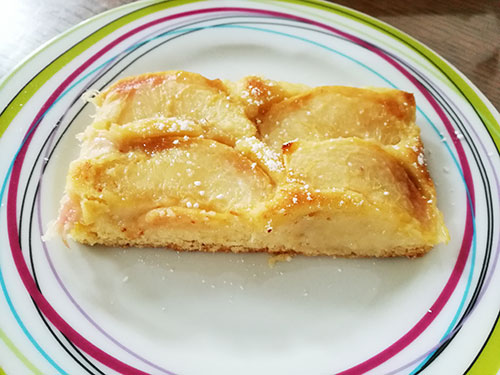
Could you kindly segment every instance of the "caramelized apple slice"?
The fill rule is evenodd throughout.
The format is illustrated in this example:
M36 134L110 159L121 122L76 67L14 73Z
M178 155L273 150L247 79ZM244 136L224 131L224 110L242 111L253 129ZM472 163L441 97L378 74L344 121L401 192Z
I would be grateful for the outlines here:
M72 163L67 181L68 189L74 196L78 196L82 202L88 200L101 200L107 202L112 213L131 211L124 216L138 215L148 209L173 204L188 207L219 211L232 210L236 212L250 210L254 206L267 199L272 191L272 187L269 177L257 166L252 161L225 145L212 140L190 138L186 136L150 140L132 145L120 152L111 152L98 158L89 160L83 159ZM147 207L136 208L143 205Z
M233 145L237 139L243 136L252 136L256 134L256 129L252 122L247 118L238 100L231 97L225 85L219 80L210 80L198 74L185 72L163 72L122 79L92 100L99 107L96 116L93 126L99 128L108 128L112 123L123 124L142 119L161 117L180 117L193 120L203 125L210 137L227 144Z
M289 175L305 184L309 191L325 194L332 193L341 193L341 195L332 194L332 198L338 195L337 204L340 208L343 204L340 199L347 205L351 202L355 206L360 206L366 203L389 214L397 215L402 222L415 218L420 222L425 230L431 232L432 236L448 238L444 230L438 233L434 232L442 227L442 218L436 207L436 200L431 188L425 185L432 185L432 181L421 179L417 181L401 162L378 145L372 142L354 138L339 138L317 142L296 142L285 148L285 165Z
M371 90L337 86L315 88L303 94L286 99L272 106L265 116L259 129L264 141L274 149L279 149L283 143L298 139L305 141L318 141L332 138L345 137L356 137L375 140L383 144L397 144L402 138L414 133L417 129L414 125L414 95L396 90Z

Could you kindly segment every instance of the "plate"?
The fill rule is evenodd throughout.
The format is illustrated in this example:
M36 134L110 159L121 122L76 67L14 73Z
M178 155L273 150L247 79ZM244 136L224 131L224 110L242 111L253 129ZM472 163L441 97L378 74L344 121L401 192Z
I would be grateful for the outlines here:
M6 374L323 374L496 374L500 366L500 296L494 286L500 284L499 260L499 115L481 93L460 73L425 46L380 21L341 6L315 1L188 1L140 2L116 9L86 21L42 47L1 82L0 99L0 176L2 181L0 219L0 364ZM418 119L430 171L452 240L419 259L339 259L298 257L270 268L266 254L205 254L146 249L116 249L90 248L70 242L68 249L59 239L44 242L40 239L50 220L55 219L69 162L79 154L76 136L89 123L93 110L80 98L84 91L103 88L121 76L180 68L213 77L235 79L254 73L275 79L309 84L393 87L415 93Z

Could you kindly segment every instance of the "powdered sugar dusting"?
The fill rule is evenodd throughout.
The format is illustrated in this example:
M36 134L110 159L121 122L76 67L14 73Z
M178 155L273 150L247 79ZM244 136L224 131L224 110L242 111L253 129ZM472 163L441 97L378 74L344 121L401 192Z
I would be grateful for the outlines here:
M280 155L271 149L264 143L259 140L254 136L250 137L245 137L237 141L236 145L244 150L247 150L252 154L256 156L258 160L262 162L266 167L270 171L276 172L283 171L283 165L280 159Z

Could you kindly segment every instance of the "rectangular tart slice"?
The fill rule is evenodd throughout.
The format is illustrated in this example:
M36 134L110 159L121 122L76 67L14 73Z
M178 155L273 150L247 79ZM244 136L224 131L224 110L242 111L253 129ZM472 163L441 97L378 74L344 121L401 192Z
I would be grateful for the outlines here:
M415 102L412 94L392 89L364 89L338 86L310 87L251 76L235 82L208 79L198 74L181 71L167 71L122 79L91 99L97 108L93 121L80 136L81 150L79 158L71 163L58 219L53 228L63 235L85 244L115 246L163 247L183 250L285 253L355 257L419 256L449 238L442 216L436 205L436 192L425 163L419 129L415 123Z

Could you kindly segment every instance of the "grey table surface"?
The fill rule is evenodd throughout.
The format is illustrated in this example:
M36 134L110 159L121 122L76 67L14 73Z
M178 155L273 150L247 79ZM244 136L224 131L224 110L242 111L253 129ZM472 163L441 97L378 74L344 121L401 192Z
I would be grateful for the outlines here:
M434 50L449 61L469 78L486 95L496 108L500 110L500 3L496 0L416 0L412 1L372 0L338 0L337 3L362 11L394 26L414 37ZM45 42L80 22L101 12L131 2L122 0L5 0L0 8L0 78L6 74L35 49Z

